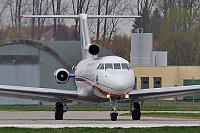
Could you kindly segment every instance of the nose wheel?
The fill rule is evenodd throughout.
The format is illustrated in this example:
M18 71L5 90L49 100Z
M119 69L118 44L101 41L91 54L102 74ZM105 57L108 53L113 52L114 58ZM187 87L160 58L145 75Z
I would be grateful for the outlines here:
M117 119L118 114L116 110L116 108L118 100L115 98L114 98L112 106L113 106L113 108L110 113L111 119L111 121L116 121Z

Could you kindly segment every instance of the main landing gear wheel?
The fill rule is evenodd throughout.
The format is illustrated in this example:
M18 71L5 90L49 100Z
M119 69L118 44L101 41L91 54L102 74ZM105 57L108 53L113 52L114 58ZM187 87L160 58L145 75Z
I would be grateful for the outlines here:
M140 104L137 102L133 102L135 103L131 102L131 111L130 111L132 115L132 119L135 120L140 120L141 114Z
M110 115L111 117L111 121L116 121L117 119L118 114L116 110L116 108L118 100L115 98L114 98L112 106L113 106L113 110L112 108Z
M56 104L55 111L55 120L63 120L63 104L61 102L57 102Z

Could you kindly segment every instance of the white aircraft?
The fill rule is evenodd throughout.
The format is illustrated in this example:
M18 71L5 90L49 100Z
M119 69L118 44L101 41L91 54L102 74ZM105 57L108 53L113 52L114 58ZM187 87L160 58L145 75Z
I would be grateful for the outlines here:
M55 120L63 120L63 113L67 111L66 109L67 105L67 101L72 100L90 101L99 103L108 101L113 102L113 108L110 114L112 121L116 121L118 114L116 108L118 101L123 100L130 101L130 111L132 115L132 120L140 120L141 114L139 101L142 100L155 97L168 97L182 95L186 95L200 92L200 85L188 86L173 87L165 88L158 88L137 90L133 90L135 83L135 79L134 72L129 62L121 57L115 56L107 56L100 58L98 56L100 49L97 44L91 44L88 27L87 19L100 18L130 18L141 17L139 16L121 16L99 15L94 15L81 14L77 15L24 15L19 17L24 18L63 18L80 19L80 29L82 45L82 53L83 59L73 69L75 70L75 74L69 74L68 70L61 68L57 69L54 74L55 81L60 84L65 84L70 78L74 78L78 90L72 91L62 90L47 88L40 88L28 87L16 86L0 85L0 95L5 96L19 98L39 100L47 101L56 103L55 114Z

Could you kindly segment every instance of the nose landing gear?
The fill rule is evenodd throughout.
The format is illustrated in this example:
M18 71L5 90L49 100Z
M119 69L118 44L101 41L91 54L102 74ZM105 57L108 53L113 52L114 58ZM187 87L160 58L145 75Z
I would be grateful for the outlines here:
M117 98L114 98L113 101L113 105L112 103L113 109L112 109L110 114L111 118L111 121L116 121L117 119L118 114L116 109L117 103L118 102Z

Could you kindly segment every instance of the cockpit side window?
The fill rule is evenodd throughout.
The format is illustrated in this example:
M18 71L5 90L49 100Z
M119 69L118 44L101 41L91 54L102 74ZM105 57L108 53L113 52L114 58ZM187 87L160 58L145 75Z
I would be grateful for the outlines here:
M122 69L129 69L128 65L126 64L128 63L121 63L122 67Z
M121 69L121 67L120 63L114 63L114 69Z
M100 63L98 67L96 68L99 69L104 69L104 64Z
M133 69L131 65L132 64L128 64L129 69Z
M105 69L113 69L113 67L112 63L105 63Z

